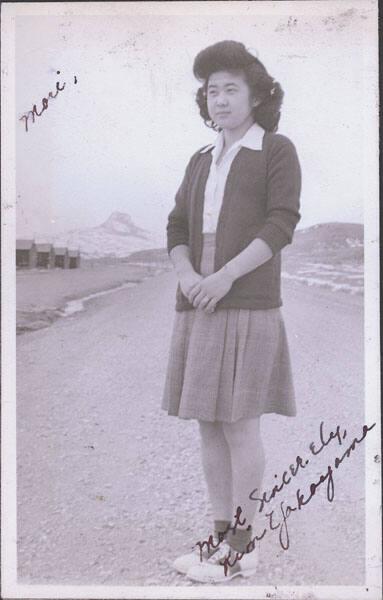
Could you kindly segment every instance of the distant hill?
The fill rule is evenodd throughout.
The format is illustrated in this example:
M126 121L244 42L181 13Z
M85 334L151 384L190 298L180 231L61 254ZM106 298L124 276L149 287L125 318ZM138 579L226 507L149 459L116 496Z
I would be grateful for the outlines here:
M327 247L363 247L364 231L363 225L358 223L351 223L330 222L313 225L307 228L295 231L294 244L297 247L304 247L313 245L318 248Z
M317 224L307 228L295 231L293 243L285 248L283 252L284 259L302 254L315 260L328 260L333 263L341 262L347 260L363 262L364 234L364 229L363 224L331 222L326 223Z

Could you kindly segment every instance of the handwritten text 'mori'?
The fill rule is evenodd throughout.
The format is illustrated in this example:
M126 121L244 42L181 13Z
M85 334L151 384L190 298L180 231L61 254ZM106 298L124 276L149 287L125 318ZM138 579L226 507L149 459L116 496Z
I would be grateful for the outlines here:
M25 131L28 132L28 121L31 117L33 124L35 121L35 116L40 117L43 113L48 107L50 99L56 98L59 93L64 90L66 83L64 82L60 87L60 82L56 82L56 92L54 93L50 91L47 97L41 99L42 107L39 113L36 104L33 105L32 109L25 114L21 116L19 120L22 121L24 120L25 126ZM78 77L74 76L74 83L77 84L77 78ZM57 71L58 76L60 73L60 71Z

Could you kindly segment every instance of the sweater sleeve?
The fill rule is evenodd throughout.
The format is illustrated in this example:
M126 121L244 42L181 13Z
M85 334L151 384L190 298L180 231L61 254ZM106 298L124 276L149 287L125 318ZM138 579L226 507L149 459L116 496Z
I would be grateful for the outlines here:
M282 143L276 144L274 148L270 148L270 156L268 160L267 179L267 192L266 221L256 236L266 242L274 254L292 241L294 230L301 217L300 212L301 170L295 147L289 139L283 136Z
M182 244L188 245L189 241L189 230L187 204L187 197L190 175L192 160L191 158L188 164L181 184L175 196L175 205L168 216L167 231L167 250L169 255L173 247Z

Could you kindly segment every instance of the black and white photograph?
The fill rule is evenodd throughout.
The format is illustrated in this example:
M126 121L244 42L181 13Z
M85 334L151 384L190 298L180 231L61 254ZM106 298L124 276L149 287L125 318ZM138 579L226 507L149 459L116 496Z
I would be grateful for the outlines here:
M2 50L2 509L1 567L2 598L220 598L332 600L378 600L381 596L381 473L379 311L379 189L378 4L376 0L99 2L3 2L1 6Z

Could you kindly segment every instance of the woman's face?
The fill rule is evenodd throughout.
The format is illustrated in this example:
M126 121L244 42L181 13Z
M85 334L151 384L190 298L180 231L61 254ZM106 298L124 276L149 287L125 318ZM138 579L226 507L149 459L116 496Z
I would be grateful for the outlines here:
M250 126L254 121L252 114L255 102L244 76L241 72L235 73L227 71L220 71L212 74L209 78L207 88L207 104L209 116L214 122L217 125L223 129L237 129L247 124Z

